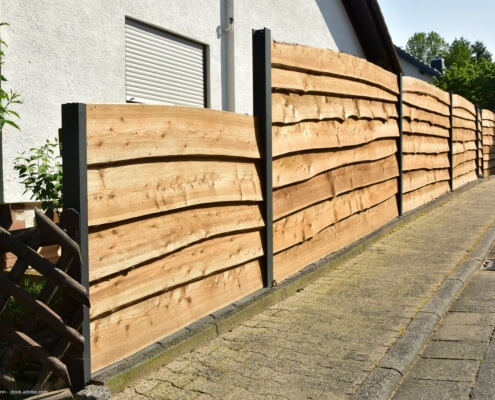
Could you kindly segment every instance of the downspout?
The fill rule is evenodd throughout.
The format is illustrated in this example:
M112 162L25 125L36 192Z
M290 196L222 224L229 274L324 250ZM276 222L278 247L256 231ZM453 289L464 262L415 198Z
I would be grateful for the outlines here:
M227 111L235 112L235 70L234 47L234 0L226 0L223 2L225 19L223 23L222 31L225 36L226 50L225 56L226 58L225 62L226 70L226 78Z

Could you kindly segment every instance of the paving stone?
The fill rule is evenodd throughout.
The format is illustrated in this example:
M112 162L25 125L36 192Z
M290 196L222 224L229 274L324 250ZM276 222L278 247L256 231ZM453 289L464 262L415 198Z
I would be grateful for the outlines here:
M490 338L493 331L493 326L469 325L443 325L434 333L433 338L435 340L466 341L475 341L488 342Z
M447 341L431 340L426 346L422 352L422 357L427 358L442 358L455 359L478 360L482 359L486 350L487 343L481 342L459 341Z
M456 400L469 400L470 386L467 386L461 382L444 381L413 379L408 379L397 391L392 398L392 400Z
M442 320L442 326L453 325L493 325L494 320L487 318L485 313L473 312L449 312Z
M408 374L408 378L422 379L427 380L443 380L465 382L474 382L475 377L481 362L470 360L440 359L420 358L413 366Z

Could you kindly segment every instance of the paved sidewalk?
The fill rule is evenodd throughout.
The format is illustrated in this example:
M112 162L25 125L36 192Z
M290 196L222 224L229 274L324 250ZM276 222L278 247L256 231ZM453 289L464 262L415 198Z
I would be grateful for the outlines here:
M495 236L495 179L485 179L482 183L440 202L431 210L418 213L411 221L397 227L353 258L338 262L325 275L298 292L196 350L180 357L113 397L120 399L349 399L353 397L367 399L386 399L406 371L453 298L474 269L481 263Z
M393 400L414 400L419 399L430 400L488 400L495 399L495 342L493 338L495 323L495 271L477 271L467 284L437 328L418 357L393 397Z

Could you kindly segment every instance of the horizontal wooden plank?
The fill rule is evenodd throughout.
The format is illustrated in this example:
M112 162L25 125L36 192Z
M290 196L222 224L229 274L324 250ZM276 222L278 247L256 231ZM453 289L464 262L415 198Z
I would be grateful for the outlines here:
M112 225L100 230L90 230L89 237L89 255L90 263L89 272L90 282L127 269L133 266L164 255L195 243L215 236L239 231L259 228L265 225L258 205L240 205L223 205L195 208L139 220L123 223L116 226Z
M450 191L450 187L449 182L439 182L426 186L420 188L420 189L407 193L403 195L403 208L404 212L410 211L434 200L442 195L447 193Z
M463 108L461 108L455 107L457 108L453 108L453 116L457 118L463 119L469 121L473 121L473 124L476 120L476 117L474 113L474 115L470 112Z
M476 143L473 139L472 141L456 142L458 141L453 142L453 154L458 154L463 153L467 151L476 150L477 148Z
M398 216L397 202L394 196L388 200L362 213L356 214L327 228L319 233L311 239L290 248L274 256L274 279L279 282L299 271L310 264L340 249L380 227L389 221Z
M403 107L403 118L410 121L421 121L426 122L432 125L443 127L449 129L450 127L450 118L446 116L434 113L421 109L404 104Z
M464 175L454 178L454 185L453 183L454 190L459 188L470 182L474 181L478 179L477 175L475 171L473 171Z
M322 202L290 215L274 223L274 234L273 241L274 253L277 253L292 246L303 242L311 238L329 226L354 214L361 212L377 205L383 202L396 194L398 189L396 178L390 180L373 185L340 195L330 200Z
M316 120L333 119L344 121L349 118L377 119L385 121L391 118L397 118L397 113L396 104L369 100L337 97L317 95L302 95L294 93L272 93L272 123L294 123L309 120Z
M403 176L403 188L404 194L418 189L433 183L444 181L449 181L450 177L449 169L445 168L446 169L432 170L420 170L405 172Z
M485 171L490 170L494 168L495 168L495 160L487 160L483 162L483 166Z
M273 156L276 157L284 154L317 149L339 148L364 144L371 142L377 139L399 137L398 125L397 121L393 119L387 121L375 120L361 120L349 119L343 122L334 120L328 121L308 121L290 125L272 126L273 144Z
M483 154L483 159L486 160L491 160L495 159L495 150L492 146L491 150L485 150Z
M442 127L437 125L433 125L428 122L420 121L410 121L406 119L403 119L403 132L407 133L434 136L445 138L450 138L450 131L448 127Z
M254 163L248 162L218 161L190 161L154 162L92 169L88 170L88 209L90 226L120 221L130 218L202 204L235 201L258 201L262 199L259 177Z
M273 187L277 188L309 179L323 172L339 167L360 162L371 161L385 158L396 153L397 149L397 144L395 139L381 139L361 146L313 153L306 153L290 155L285 157L279 158L273 161Z
M193 155L215 155L251 158L260 158L255 133L254 118L251 116L200 108L159 105L121 104L89 104L87 108L87 155L88 165L154 157Z
M388 91L366 83L345 78L319 74L317 75L304 72L277 68L272 68L272 88L287 90L302 94L307 93L355 97L359 98L379 100L396 103L397 99L397 95L393 94Z
M403 138L403 153L422 153L435 154L447 152L450 150L448 138L419 135L404 133Z
M407 76L403 76L402 81L402 89L404 93L415 93L428 95L438 100L444 104L448 106L450 105L450 95L449 93L438 88L437 87L426 82L413 77Z
M472 159L474 160L469 160L465 162L459 164L454 167L454 178L456 178L469 173L473 171L476 171L476 160Z
M421 169L428 170L448 168L449 166L449 157L448 153L443 153L439 154L403 154L403 170L408 171Z
M486 146L493 146L495 143L495 135L483 135L483 145Z
M452 99L452 105L454 109L457 108L462 108L469 112L474 118L475 114L475 105L463 97L459 95L455 94L453 94Z
M273 42L271 48L272 66L289 69L302 70L324 73L352 78L357 80L366 81L391 91L393 93L398 94L398 89L397 76L379 67L375 64L368 62L364 58L359 58L349 54L318 48L300 45L280 43Z
M262 273L258 260L239 267L216 274L143 301L91 322L90 327L91 353L91 371L95 372L122 359L131 355L210 313L236 301L262 288Z
M463 142L474 141L476 138L476 132L475 130L460 128L453 128L453 140L459 142Z
M454 116L453 119L453 128L455 129L459 128L473 130L471 131L475 132L476 128L475 120L468 120Z
M449 105L442 102L436 98L430 96L426 94L405 92L403 95L403 102L413 107L425 110L434 112L448 117L450 114L450 109Z
M474 150L468 150L463 153L455 154L454 154L453 158L453 162L454 166L456 166L463 163L468 161L475 160L476 158L476 151Z
M90 286L90 298L91 302L90 317L92 320L105 313L150 296L204 277L231 267L249 262L263 255L263 246L260 232L255 231L214 238L188 247L163 258L156 260L125 273Z
M482 112L482 120L484 125L486 121L487 126L495 126L495 115L492 111L487 109L483 109Z
M274 191L273 196L274 202L273 211L275 220L319 202L326 200L332 197L355 189L391 179L398 176L398 165L395 155L378 161L356 164L335 169L317 176L304 182L282 188Z

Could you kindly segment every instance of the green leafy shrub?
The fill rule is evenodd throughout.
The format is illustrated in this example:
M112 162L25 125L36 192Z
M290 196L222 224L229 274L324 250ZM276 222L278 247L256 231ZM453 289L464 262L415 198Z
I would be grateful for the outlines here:
M63 207L62 184L62 165L59 147L59 143L56 138L52 143L48 138L44 145L30 149L28 154L22 153L22 156L16 158L14 168L18 173L20 179L26 189L24 193L31 192L32 194L31 198L40 201L43 209L51 207L55 209L60 209Z
M21 104L20 95L14 92L10 88L10 91L7 91L2 88L2 82L6 82L7 80L4 75L1 74L1 67L4 63L3 59L4 53L1 49L1 46L7 47L7 45L4 41L0 39L0 132L1 132L5 124L11 125L17 129L20 127L11 119L13 117L20 118L18 113L10 108L12 104ZM2 22L0 26L8 26L9 24Z

